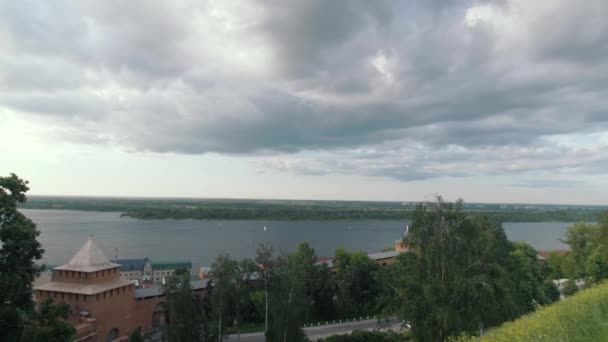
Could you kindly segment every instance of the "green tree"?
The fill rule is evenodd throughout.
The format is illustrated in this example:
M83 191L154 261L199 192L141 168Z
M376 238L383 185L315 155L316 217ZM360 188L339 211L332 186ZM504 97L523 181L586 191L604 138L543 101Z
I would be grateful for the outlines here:
M575 280L572 279L568 279L563 285L562 289L562 293L564 296L568 296L572 295L578 291L578 287Z
M554 280L545 280L543 283L542 288L546 298L550 301L548 302L554 302L559 300L560 298L560 294L559 290L557 286L553 281Z
M337 307L335 299L337 292L337 287L335 278L326 264L319 264L314 267L307 286L309 295L312 302L309 320L323 321L327 321L335 319L337 314Z
M269 280L269 329L266 335L267 341L280 341L284 342L291 341L304 341L305 337L301 329L301 326L307 316L311 301L306 292L306 280L309 275L311 255L307 246L300 244L297 251L289 255L285 255L275 258Z
M565 254L562 254L556 251L552 251L547 254L546 259L545 274L547 278L554 279L561 279L565 277L566 271L567 266L564 265L566 261L565 258L566 258Z
M509 273L514 286L512 293L515 297L515 302L523 306L517 310L525 312L534 310L538 304L543 305L551 303L553 300L547 297L543 286L544 282L544 278L542 274L541 266L538 261L537 256L537 251L527 243L523 242L514 242L510 257L511 262Z
M169 341L190 342L202 341L205 337L205 331L202 311L201 300L197 295L193 293L190 280L190 274L184 270L178 270L174 276L168 278L164 288L164 292L166 296L168 308L168 318L169 322L166 333Z
M234 300L235 288L235 277L237 274L238 263L227 255L222 254L217 257L212 264L211 269L211 274L213 286L213 291L211 297L212 307L217 324L216 336L218 341L222 341L226 332L224 327L226 319L226 315L230 312L231 307L230 302Z
M35 316L32 292L32 284L35 278L40 273L41 268L35 264L35 260L40 260L44 251L37 239L39 233L34 223L17 210L17 204L26 202L26 193L29 189L28 182L21 179L14 174L7 177L0 177L0 330L2 335L18 340L28 316Z
M142 334L141 328L136 328L138 329L133 330L130 335L129 338L129 342L144 342L144 340Z
M608 261L606 258L606 253L604 250L605 246L601 245L595 248L592 253L588 256L586 261L584 267L588 275L594 280L600 280L608 278Z
M249 299L249 284L251 283L252 277L258 270L257 265L250 259L243 259L236 265L234 274L235 278L234 280L235 296L235 325L237 336L237 340L240 340L240 325L242 317L241 308L242 310L242 303Z
M21 341L26 342L60 342L69 341L74 336L75 332L74 327L65 321L69 317L71 310L68 304L62 303L55 305L50 297L41 304L39 310L34 312L26 324L21 337Z
M598 222L596 226L598 231L597 236L598 238L596 244L598 245L592 250L591 254L587 257L586 266L587 274L591 277L593 281L599 281L608 278L608 209L599 215Z
M269 327L269 283L272 277L273 269L275 263L274 260L274 251L273 247L269 244L259 244L256 250L256 255L255 262L257 263L260 270L260 276L264 286L264 329L265 335L268 335Z
M365 315L369 315L376 304L376 299L379 294L379 286L376 281L377 279L376 275L380 267L376 262L370 259L367 253L361 251L349 252L343 249L336 250L334 263L336 270L336 281L338 289L337 298L338 306L340 309L340 316L345 317L349 317Z
M317 286L314 279L316 270L316 255L313 249L306 243L300 243L296 251L288 255L284 254L276 256L272 248L267 245L259 246L256 259L261 269L260 275L264 285L268 306L267 317L268 327L265 334L267 341L304 341L305 337L301 329L302 324L310 316L313 303L312 294Z
M598 230L598 243L606 248L608 253L608 210L603 210L598 216L597 224Z
M564 273L567 278L580 278L589 275L585 268L588 259L594 252L597 247L600 236L599 226L595 224L591 224L580 222L568 227L566 232L562 241L570 247L570 251L565 261L570 263L564 267Z
M247 300L248 308L247 316L245 320L248 322L257 323L264 323L265 317L265 302L266 294L263 285L263 281L256 281L256 286L247 294L249 298ZM259 286L262 289L258 289Z
M519 316L529 308L530 295L520 297L511 295L519 288L516 279L521 277L509 275L515 263L512 259L513 246L507 239L501 226L484 217L464 215L462 201L447 204L439 197L436 203L421 204L416 208L407 240L413 251L400 255L395 262L389 279L398 303L388 307L405 321L412 322L412 331L417 339L427 341L443 341L462 332L475 333L486 328Z

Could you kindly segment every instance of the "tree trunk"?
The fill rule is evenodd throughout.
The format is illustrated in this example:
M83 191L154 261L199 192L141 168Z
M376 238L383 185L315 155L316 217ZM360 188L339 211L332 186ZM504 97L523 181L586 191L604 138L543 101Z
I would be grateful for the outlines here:
M237 337L237 341L240 341L240 310L239 312L240 306L240 285L237 289L236 316L236 323Z
M222 299L223 294L222 287L220 287L220 293L219 310L218 329L218 342L221 342L222 340L222 321L223 297Z
M292 301L293 297L294 283L293 278L292 280L288 296L287 308L291 308ZM283 338L283 342L287 342L287 334L289 327L289 323L290 315L286 314L285 320L285 324Z
M265 334L267 334L268 330L268 308L269 310L268 301L268 292L267 279L265 279Z

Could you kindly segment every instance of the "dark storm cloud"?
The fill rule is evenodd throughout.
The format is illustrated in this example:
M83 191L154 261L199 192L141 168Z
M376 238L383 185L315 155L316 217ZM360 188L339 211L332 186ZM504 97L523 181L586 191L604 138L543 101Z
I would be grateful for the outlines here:
M284 72L289 76L297 78L324 72L330 67L340 67L339 64L350 64L357 61L362 56L357 54L351 55L349 59L335 60L336 57L342 57L343 48L349 48L348 44L359 35L371 31L381 30L381 26L387 25L391 18L390 9L386 1L345 0L327 1L320 0L304 1L292 0L286 1L277 0L259 2L268 8L268 12L259 28L275 47L280 71ZM371 46L355 46L359 53L375 47Z
M92 136L84 141L119 145L126 149L193 154L207 153L254 154L271 159L261 167L307 174L347 173L415 180L446 176L487 175L574 168L588 172L605 162L584 151L600 151L606 143L601 136L608 128L608 50L608 4L599 0L576 4L563 0L543 4L517 0L491 1L418 1L405 3L384 1L277 1L244 2L157 2L153 1L103 2L56 1L50 2L6 1L0 4L0 64L0 109L7 109L33 121L36 116L55 117L61 126ZM594 135L595 140L563 147L549 137Z

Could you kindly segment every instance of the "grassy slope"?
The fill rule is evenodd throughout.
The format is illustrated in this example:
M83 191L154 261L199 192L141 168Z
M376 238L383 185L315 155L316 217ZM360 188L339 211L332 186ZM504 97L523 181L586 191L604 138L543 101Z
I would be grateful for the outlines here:
M580 292L558 303L541 308L533 313L526 315L515 321L506 323L485 335L481 341L545 341L549 342L568 341L608 341L608 283L604 283Z

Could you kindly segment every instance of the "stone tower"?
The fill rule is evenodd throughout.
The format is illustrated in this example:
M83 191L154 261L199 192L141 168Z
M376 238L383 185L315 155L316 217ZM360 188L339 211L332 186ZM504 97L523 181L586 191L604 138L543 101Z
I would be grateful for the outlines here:
M35 292L37 302L39 303L49 298L56 302L65 302L71 306L73 315L70 319L77 329L77 341L112 341L129 333L129 329L133 326L134 286L132 281L121 279L119 269L120 265L112 262L107 258L91 236L87 241L68 263L54 268L52 281L36 287Z

